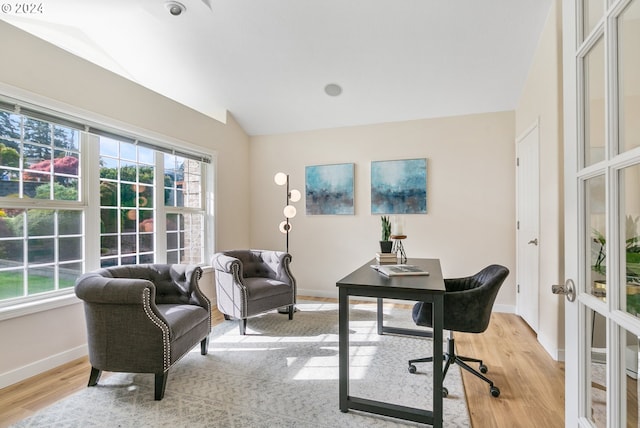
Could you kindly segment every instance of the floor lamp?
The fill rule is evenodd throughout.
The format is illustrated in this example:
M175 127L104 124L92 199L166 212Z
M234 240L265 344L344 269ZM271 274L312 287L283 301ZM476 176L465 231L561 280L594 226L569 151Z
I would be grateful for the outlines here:
M289 175L279 171L274 178L275 183L281 186L286 184L286 203L283 212L285 220L280 223L279 230L286 235L286 252L289 253L289 233L292 226L290 222L291 218L295 217L296 213L296 208L290 203L299 201L301 197L301 194L298 190L290 189Z
M289 175L278 171L274 178L275 183L281 186L286 184L286 202L283 211L285 218L285 220L280 223L279 230L286 235L286 252L289 253L289 233L292 226L290 222L291 218L295 217L296 213L296 208L290 203L299 201L301 197L300 191L293 189L290 190ZM282 314L288 313L288 308L284 307L278 308L278 312ZM298 310L294 306L294 311Z

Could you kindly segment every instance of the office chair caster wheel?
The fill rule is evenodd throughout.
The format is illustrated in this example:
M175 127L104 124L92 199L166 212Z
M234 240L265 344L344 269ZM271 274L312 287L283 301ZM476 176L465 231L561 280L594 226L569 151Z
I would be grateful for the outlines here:
M409 373L414 374L415 374L417 370L415 366L416 365L410 364L408 368Z
M447 398L449 392L447 388L445 387L443 387L442 390L442 396L443 398Z
M493 397L498 397L500 395L500 391L498 387L493 386L491 387L490 388L490 392Z
M480 368L481 373L486 374L488 371L488 369L486 365L482 364L479 366L479 370Z

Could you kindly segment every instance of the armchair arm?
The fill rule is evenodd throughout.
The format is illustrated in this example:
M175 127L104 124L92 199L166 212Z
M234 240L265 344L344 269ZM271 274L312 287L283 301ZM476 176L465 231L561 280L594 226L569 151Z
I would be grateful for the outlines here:
M148 316L152 314L167 326L169 323L163 315L158 309L155 303L156 291L155 285L152 281L144 279L128 278L118 278L106 277L96 272L83 274L76 282L75 287L76 296L90 305L119 305L140 306L140 312L145 312L149 311Z
M213 268L217 271L232 275L241 283L241 274L243 267L241 260L237 258L225 255L226 254L218 253L213 256L212 263Z
M181 288L186 295L189 296L189 304L200 306L210 311L211 302L204 294L199 287L199 280L201 279L203 271L198 265L175 264L171 265L170 274L175 285Z
M92 367L101 370L157 373L166 370L172 362L170 356L170 343L174 334L168 321L155 304L156 288L152 281L144 279L111 277L106 270L84 274L76 281L75 288L76 295L84 301L85 319L87 327L89 354ZM131 326L135 326L135 334L131 334ZM136 352L136 358L131 358L131 352Z
M263 260L272 268L275 273L275 279L291 285L291 286L295 288L296 282L289 268L292 257L289 253L277 251L264 250L262 254Z
M149 290L151 301L155 301L155 286L151 281L143 279L127 278L115 278L102 276L98 273L87 273L78 278L75 285L75 292L77 297L88 303L111 304L139 305L143 303L143 296L145 288Z

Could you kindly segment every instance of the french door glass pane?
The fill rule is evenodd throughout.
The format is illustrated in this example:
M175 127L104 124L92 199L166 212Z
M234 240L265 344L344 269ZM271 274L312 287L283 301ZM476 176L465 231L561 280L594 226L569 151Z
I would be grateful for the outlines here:
M604 44L602 36L584 58L584 165L587 166L596 163L605 159L605 129L604 64Z
M621 254L620 261L623 280L621 286L621 296L626 296L626 299L621 299L622 309L636 316L640 316L640 208L640 164L625 168L620 173L620 212L622 217L620 222L621 228Z
M601 175L587 180L585 184L585 203L586 219L585 242L587 246L585 253L587 258L586 265L592 268L587 270L586 291L597 297L604 299L606 295L606 241L605 196L605 177Z
M620 347L622 354L621 358L623 366L623 375L621 379L621 384L623 393L622 396L626 403L624 407L627 411L622 414L626 419L626 424L622 422L621 426L632 427L638 427L639 418L638 385L638 362L640 339L638 336L626 330L621 328Z
M619 93L619 128L620 148L621 152L640 146L640 122L638 118L640 114L640 0L635 0L624 10L618 20L618 47Z
M587 313L587 317L588 347L587 357L590 362L588 366L591 387L590 392L590 401L591 407L590 418L596 427L606 427L607 414L606 403L606 392L607 382L606 380L607 368L606 350L607 346L607 337L606 320L604 316L588 308Z
M598 22L603 15L604 11L604 0L583 0L583 11L584 9L583 18L583 41L587 37L596 26Z

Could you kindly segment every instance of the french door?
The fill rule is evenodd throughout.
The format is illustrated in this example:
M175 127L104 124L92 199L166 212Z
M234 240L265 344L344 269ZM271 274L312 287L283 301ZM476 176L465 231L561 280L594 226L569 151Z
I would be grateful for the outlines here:
M640 330L640 0L563 0L563 11L565 190L565 254L566 290L575 286L575 298L569 295L565 305L566 392L566 427L639 427L638 362Z

